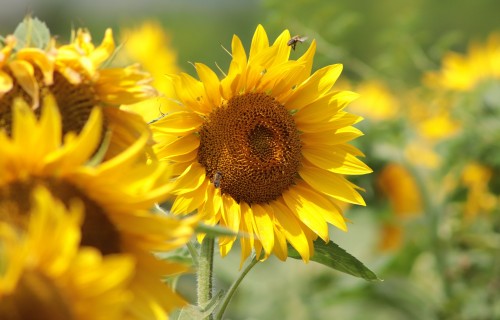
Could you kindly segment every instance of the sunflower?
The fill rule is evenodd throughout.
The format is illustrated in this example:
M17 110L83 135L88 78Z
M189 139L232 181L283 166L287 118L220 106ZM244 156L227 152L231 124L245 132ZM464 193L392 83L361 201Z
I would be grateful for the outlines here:
M454 52L450 52L445 55L442 61L442 66L441 70L433 72L428 72L424 77L424 82L433 87L459 91L469 91L473 89L482 82L493 79L500 80L500 33L492 33L488 38L485 44L475 43L470 44L467 54L461 54Z
M168 32L156 21L148 20L134 28L122 28L120 39L122 39L123 49L119 51L116 60L126 62L131 60L140 63L144 70L150 73L153 79L152 86L159 92L159 96L130 105L124 106L123 109L138 113L148 122L153 121L159 118L164 114L174 109L179 108L177 104L169 99L174 92L171 83L165 75L169 73L177 73L180 71L177 63L177 55L171 44L171 38Z
M360 98L352 103L350 106L350 110L366 118L375 122L394 119L398 115L400 107L400 103L383 82L376 80L363 82L356 86L356 91L360 94Z
M55 198L67 205L74 199L81 201L85 208L80 245L97 248L104 256L115 254L132 254L137 261L137 270L130 285L134 293L134 301L127 306L128 313L135 316L143 315L149 319L163 319L166 312L183 304L183 300L161 281L161 277L185 271L183 266L156 260L151 252L171 250L187 242L193 233L193 220L179 220L164 216L155 215L149 212L154 203L162 201L167 198L170 188L167 184L170 174L165 166L157 162L145 163L138 160L150 137L143 136L127 149L111 159L91 166L88 162L100 140L102 125L102 110L97 107L92 110L88 121L79 134L70 132L62 138L61 117L53 96L45 96L39 121L29 106L22 99L15 100L13 107L13 126L11 135L0 132L0 205L11 208L10 212L29 212L32 205L29 198L36 186L45 186ZM24 229L27 223L24 215L0 215L0 219Z
M490 168L482 164L473 162L466 164L461 175L461 183L466 188L467 192L464 208L464 212L465 218L469 221L474 219L481 213L486 213L491 212L498 207L498 197L489 188L489 184L493 177L493 170Z
M329 240L328 223L347 231L346 221L341 211L331 199L362 205L366 204L354 186L343 175L370 173L370 169L356 157L363 154L347 142L363 134L352 126L362 119L343 110L357 95L351 92L330 90L341 72L342 66L338 64L325 67L311 74L316 45L314 40L307 51L298 60L290 60L289 31L284 31L271 46L264 28L259 25L253 37L248 60L240 39L234 35L232 42L232 60L227 74L221 81L209 67L199 63L194 64L201 82L184 73L172 76L177 98L184 106L184 110L172 113L151 125L156 144L155 149L159 159L173 163L175 178L172 192L176 197L171 209L175 214L185 214L198 209L208 224L219 224L232 230L250 235L241 239L242 261L248 257L252 249L265 258L273 253L282 260L287 259L287 242L291 244L307 263L313 252L313 240L319 237L325 241ZM227 255L237 237L224 237L219 242L221 256Z
M0 214L27 215L26 227L22 229L2 221L0 227L0 318L7 320L40 319L123 319L127 305L132 299L132 293L128 288L134 272L135 262L131 255L116 255L104 257L95 248L79 248L80 231L83 209L81 202L72 202L68 209L59 201L53 198L45 188L37 187L32 194L32 206L29 212L12 212L6 207L0 206Z
M5 44L0 55L0 126L10 132L12 124L11 105L15 97L22 97L38 114L40 101L45 95L50 94L54 96L60 109L64 133L72 131L80 132L88 119L94 106L102 108L105 120L102 125L113 133L106 158L111 158L132 143L142 135L149 134L147 126L140 117L118 109L121 104L130 104L147 99L155 95L156 91L149 84L151 77L136 65L119 68L105 68L104 64L113 54L115 47L111 29L106 30L102 43L97 48L93 45L91 37L88 31L79 28L74 35L71 44L57 46L53 39L47 44L47 48L27 47L16 49L17 39L13 36L6 37Z

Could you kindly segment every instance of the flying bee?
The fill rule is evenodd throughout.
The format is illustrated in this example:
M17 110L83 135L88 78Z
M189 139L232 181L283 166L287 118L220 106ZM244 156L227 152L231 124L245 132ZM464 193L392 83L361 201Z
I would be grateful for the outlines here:
M213 179L213 183L215 187L215 188L219 188L220 186L221 181L222 177L222 176L221 172L217 171L214 175Z
M287 43L288 46L292 46L291 47L294 51L297 44L298 43L303 43L306 39L307 41L307 37L302 37L298 35L292 37Z

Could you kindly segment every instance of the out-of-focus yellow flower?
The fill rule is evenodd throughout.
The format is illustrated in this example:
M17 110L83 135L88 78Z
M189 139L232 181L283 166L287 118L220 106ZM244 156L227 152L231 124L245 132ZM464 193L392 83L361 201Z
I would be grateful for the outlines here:
M371 120L378 121L391 119L398 115L399 109L399 102L391 93L387 87L382 83L378 81L366 81L368 82L363 82L356 87L355 91L359 93L360 97L352 102L349 107L350 111Z
M492 170L486 166L476 163L468 163L465 167L462 173L462 183L467 189L467 194L464 212L466 219L472 219L482 212L489 212L497 206L498 200L496 196L490 192L488 185L492 177Z
M443 111L442 113L431 117L426 119L419 123L417 129L422 136L433 141L444 139L454 135L461 129L459 124L455 121L453 121L449 113L450 112Z
M106 30L102 43L98 47L94 46L89 32L80 28L74 33L71 43L59 46L52 40L48 49L25 47L14 51L16 39L12 36L7 37L6 44L0 55L0 126L10 132L12 123L11 105L15 98L21 98L39 114L39 105L44 96L50 94L54 96L62 116L63 134L71 131L80 132L89 118L92 110L96 106L102 108L105 120L103 126L112 133L106 158L113 157L145 134L149 134L147 125L140 117L118 109L119 104L129 104L144 100L155 95L156 91L150 84L150 75L141 70L136 64L121 68L105 68L104 64L113 54L115 47L111 29Z
M393 211L398 217L409 217L420 213L421 209L421 197L415 181L412 176L402 165L394 163L390 163L379 174L377 181L378 186L389 200Z
M387 222L383 223L381 231L381 238L379 244L379 248L383 251L392 251L397 249L401 246L404 239L404 228L403 224L404 220L415 216L421 213L422 207L422 202L420 192L413 177L404 166L396 163L390 163L381 171L377 179L377 184L379 188L389 201L392 209L393 216Z
M95 107L80 133L70 132L63 136L62 131L61 115L53 97L49 95L44 97L40 118L36 118L33 110L21 99L15 100L12 108L13 116L12 134L8 135L4 130L0 130L0 205L9 208L8 212L29 212L31 207L30 196L37 187L43 186L56 198L67 205L75 199L84 203L84 213L80 245L95 247L105 256L117 254L131 254L136 261L136 271L130 285L135 297L127 306L127 314L136 316L141 315L148 319L164 319L168 311L184 304L183 300L162 282L162 277L185 271L186 267L156 259L151 252L171 250L186 243L193 234L193 219L180 220L165 216L155 215L149 211L153 205L166 199L169 194L169 170L165 165L153 161L148 164L138 160L143 156L142 152L150 137L143 136L114 158L92 166L87 164L99 143L103 120L101 108ZM27 215L8 214L0 218L22 229L26 224Z
M461 130L459 122L454 119L451 114L452 102L450 99L442 95L437 95L434 93L430 96L424 96L423 92L416 90L405 95L405 100L408 106L407 113L410 122L414 127L419 138L426 141L427 144L432 147L434 143L451 137L458 133Z
M287 259L287 241L299 252L305 262L313 255L313 242L317 237L329 241L328 223L347 231L346 222L340 209L331 201L330 197L349 203L364 205L364 201L354 185L344 176L370 173L370 169L356 157L364 155L347 142L363 134L354 126L361 118L344 111L345 106L358 96L354 92L330 90L343 69L341 65L330 65L310 74L316 46L315 40L299 60L290 60L289 31L285 30L271 46L263 26L259 25L255 31L248 57L239 38L234 35L232 43L232 59L227 76L220 80L214 71L200 63L194 64L201 82L186 74L172 77L178 99L184 105L184 110L170 114L152 124L158 158L164 161L174 162L178 174L173 191L176 196L172 209L174 213L185 214L198 209L208 224L219 224L232 230L250 235L241 239L242 261L248 257L253 249L267 257L273 253L282 260ZM224 237L219 242L221 255L227 255L237 237Z
M152 84L161 95L132 105L124 106L124 109L138 113L148 122L158 118L171 111L179 109L179 105L170 99L176 94L171 82L168 78L166 74L178 73L177 56L172 47L170 37L160 23L152 21L147 21L136 28L127 28L122 31L121 36L121 40L123 43L123 50L119 54L118 60L129 60L136 61L142 65L144 69L152 75L153 79Z
M441 161L441 157L432 149L432 144L425 140L421 139L412 141L405 147L404 152L405 159L411 163L416 166L431 168L437 168Z
M403 226L398 221L393 223L384 223L380 231L381 236L378 245L379 250L388 252L389 251L395 251L401 247L403 243L404 239L404 233Z
M424 82L432 87L461 91L469 91L483 81L490 79L500 79L500 33L494 33L489 36L485 44L473 43L469 46L467 54L462 54L451 52L445 55L442 61L442 67L439 71L427 73L424 78Z
M31 206L27 212L20 208L9 207L0 202L0 217L13 216L26 216L26 222L23 229L0 218L0 318L6 320L42 319L61 320L73 319L78 320L99 319L103 320L124 319L128 305L135 298L129 288L135 271L135 260L132 255L122 254L103 256L97 249L88 247L80 248L81 235L80 230L84 210L82 201L73 200L68 207L51 196L50 192L42 187L36 187L32 193Z

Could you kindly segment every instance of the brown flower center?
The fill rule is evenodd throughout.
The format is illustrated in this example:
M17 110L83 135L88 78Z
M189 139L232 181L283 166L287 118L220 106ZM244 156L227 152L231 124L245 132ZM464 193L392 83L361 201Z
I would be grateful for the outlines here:
M0 300L0 318L7 320L43 319L64 320L69 320L74 319L71 309L66 300L55 283L41 273L31 272L25 271L17 284L15 291L8 295L3 296Z
M207 177L209 177L216 187L220 187L222 193L229 195L238 202L244 201L249 204L270 202L276 199L296 181L302 158L300 137L293 118L286 108L273 98L263 93L248 93L230 99L227 103L216 109L208 116L200 131L200 145L198 153L198 162L205 167Z
M8 221L10 223L14 223L24 229L27 225L26 214L30 212L32 206L31 196L36 185L42 185L48 189L52 194L68 207L72 199L77 198L83 201L85 209L84 220L81 229L82 233L80 246L91 246L100 250L102 254L111 254L121 252L120 243L120 234L100 205L89 198L81 190L69 183L61 180L33 178L34 179L23 181L15 181L4 187L0 188L0 220Z
M83 128L90 115L92 109L97 104L96 95L94 88L91 84L84 82L77 84L71 84L60 72L54 72L54 81L52 85L48 86L44 84L40 71L37 68L35 74L40 90L40 96L49 93L53 94L57 102L62 119L63 135L71 131L79 133ZM0 128L5 128L8 134L11 135L12 125L12 114L11 110L14 99L20 97L29 104L32 105L32 99L15 79L13 88L2 97L0 99ZM37 108L36 112L39 116L41 108ZM10 71L6 71L14 79Z

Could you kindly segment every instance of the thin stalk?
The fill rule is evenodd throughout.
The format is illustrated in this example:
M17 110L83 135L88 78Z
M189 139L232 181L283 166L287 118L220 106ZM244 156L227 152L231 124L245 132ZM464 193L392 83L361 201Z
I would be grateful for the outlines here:
M450 283L447 278L447 254L444 242L439 235L439 230L441 219L442 209L436 201L434 201L431 192L428 187L426 187L422 174L414 167L406 162L405 166L408 168L415 180L416 184L421 196L423 208L427 216L430 235L430 239L432 250L442 282L446 297L451 299L452 291Z
M221 306L219 309L218 313L216 315L216 320L222 320L225 311L238 287L241 282L252 268L258 263L258 261L254 253L250 262L242 271L238 277L233 283L226 294L221 302Z
M188 250L192 256L193 264L196 268L198 268L199 260L199 254L195 247L191 241L189 241L188 243L187 241L187 246Z
M198 259L197 281L197 285L198 307L203 310L208 304L212 298L213 284L213 269L214 247L214 238L206 236L203 240L200 247L200 253ZM213 320L213 315L211 314L205 317L205 320Z

